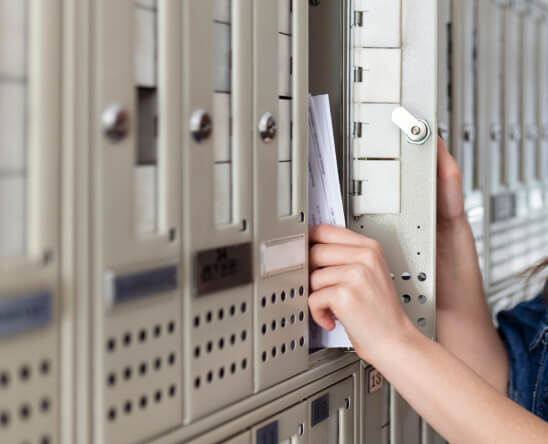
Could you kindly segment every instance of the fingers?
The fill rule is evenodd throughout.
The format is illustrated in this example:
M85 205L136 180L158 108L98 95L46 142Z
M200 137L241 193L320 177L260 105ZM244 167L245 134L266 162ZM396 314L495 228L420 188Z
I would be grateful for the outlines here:
M350 265L335 266L314 270L310 276L310 288L312 292L320 290L323 288L344 284L354 287L358 286L366 280L368 273L366 267L361 264L352 264Z
M339 244L344 245L349 245L359 247L364 247L373 246L374 241L358 233L353 232L345 228L325 224L321 224L310 228L309 235L311 243Z
M335 327L335 322L333 318L333 314L332 307L334 303L334 298L337 290L332 288L328 288L313 293L309 295L308 303L311 315L315 322L321 327L329 331L333 330Z
M375 269L380 265L385 264L381 247L377 242L372 241L371 247L360 247L332 244L317 244L311 247L309 261L311 270L315 270L321 267L326 267L342 265L358 264L362 264Z

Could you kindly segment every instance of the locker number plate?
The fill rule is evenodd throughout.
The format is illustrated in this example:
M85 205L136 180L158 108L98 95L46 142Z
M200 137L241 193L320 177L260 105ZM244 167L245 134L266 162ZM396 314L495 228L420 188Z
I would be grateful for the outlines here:
M368 375L368 393L373 393L383 388L384 384L384 378L383 376L378 370L374 369L370 369Z

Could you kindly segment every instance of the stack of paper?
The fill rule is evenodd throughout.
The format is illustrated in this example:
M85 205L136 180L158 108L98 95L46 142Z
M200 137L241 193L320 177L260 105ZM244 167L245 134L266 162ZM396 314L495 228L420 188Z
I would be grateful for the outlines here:
M345 227L345 219L338 172L334 137L328 95L309 96L309 217L310 225L327 224ZM310 348L345 348L352 347L351 343L341 324L337 320L335 330L329 332L319 327L311 319L310 326Z

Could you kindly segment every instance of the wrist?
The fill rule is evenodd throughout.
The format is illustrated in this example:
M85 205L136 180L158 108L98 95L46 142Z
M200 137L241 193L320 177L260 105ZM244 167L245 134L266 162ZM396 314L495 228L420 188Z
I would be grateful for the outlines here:
M421 339L425 338L421 332L417 329L406 315L404 315L402 321L399 323L397 328L391 329L391 333L376 341L377 346L368 350L367 356L363 356L359 353L360 357L364 360L372 364L382 372L382 368L391 365L403 362L402 360L407 347L420 343Z

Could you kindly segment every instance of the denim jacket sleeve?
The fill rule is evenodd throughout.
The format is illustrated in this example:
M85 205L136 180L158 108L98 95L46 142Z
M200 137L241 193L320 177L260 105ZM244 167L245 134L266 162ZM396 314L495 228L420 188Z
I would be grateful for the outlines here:
M520 304L511 310L502 312L498 314L499 330L507 351L510 365L508 387L508 396L513 400L536 415L548 421L548 305L543 299L542 294L534 299Z

